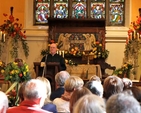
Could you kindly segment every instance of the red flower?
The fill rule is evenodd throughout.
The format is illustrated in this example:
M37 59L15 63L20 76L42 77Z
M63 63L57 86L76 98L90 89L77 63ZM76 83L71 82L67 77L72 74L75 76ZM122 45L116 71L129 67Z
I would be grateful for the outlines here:
M24 75L21 73L18 75L21 77Z
M3 15L6 17L7 15L8 17L8 15L4 13Z
M14 18L11 14L9 17L11 23L15 22L14 21Z

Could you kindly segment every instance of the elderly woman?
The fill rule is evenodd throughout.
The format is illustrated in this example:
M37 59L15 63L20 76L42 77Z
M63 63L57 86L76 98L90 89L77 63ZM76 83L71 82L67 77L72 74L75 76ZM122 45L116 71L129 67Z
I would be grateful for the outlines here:
M76 103L73 108L73 113L106 113L105 103L103 99L96 95L92 94L90 95L86 95L80 98Z
M39 77L35 78L38 79L42 81L46 87L47 93L46 100L45 98L44 107L43 105L42 109L55 113L57 113L56 105L54 105L50 99L51 90L51 86L49 80L47 78L43 77Z
M113 75L114 76L108 76L104 81L103 87L104 89L104 95L103 95L106 100L112 95L115 94L119 93L123 91L124 85L121 79L121 78L118 77Z
M72 94L74 90L75 90L82 87L84 84L83 80L79 77L77 76L70 76L66 81L64 86L65 90L64 94L60 97L62 98L56 98L53 102L57 107L57 111L60 112L70 112L69 106L69 102Z
M81 87L83 88L79 88L74 91L70 99L70 113L74 112L73 111L73 108L75 104L79 99L85 95L90 94L92 94L90 90L85 87Z

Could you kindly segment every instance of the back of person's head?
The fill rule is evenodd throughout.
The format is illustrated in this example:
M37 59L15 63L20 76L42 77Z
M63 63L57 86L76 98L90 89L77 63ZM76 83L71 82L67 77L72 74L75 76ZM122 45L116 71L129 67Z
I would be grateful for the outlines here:
M103 87L101 83L97 81L88 81L85 85L85 87L89 89L92 93L97 95L101 97L103 97Z
M141 108L139 103L133 96L128 93L124 92L120 93L119 93L111 96L108 100L106 104L106 113L141 113Z
M25 89L25 84L26 86L27 81L26 81L22 83L19 89L18 94L20 101L21 103L24 99L24 98L23 94Z
M130 87L132 87L132 81L128 78L122 78L122 80L124 85L124 89L126 89Z
M5 93L1 91L0 92L0 113L6 113L6 111L8 108L8 99Z
M57 86L64 86L65 82L70 76L70 74L66 71L62 71L58 72L55 76L55 81Z
M141 102L141 88L136 86L133 86L126 89L127 90L131 90L131 91L133 95L137 100L140 104Z
M84 84L84 82L80 77L76 76L70 76L65 82L64 88L65 86L65 91L69 92L73 92L74 90L79 88L83 86Z
M79 88L75 90L74 91L71 97L70 102L70 112L72 113L74 104L75 104L78 99L87 94L93 94L89 91L91 90L89 90L85 87L81 87L83 88Z
M25 95L23 95L25 100L32 100L30 101L38 100L39 98L40 102L41 103L37 103L41 105L39 106L43 106L45 99L47 95L46 96L47 92L46 87L42 81L37 79L32 79L28 81L27 82L25 86L25 90L23 94Z
M51 91L51 87L50 83L48 79L44 77L38 77L35 79L41 80L44 84L46 88L47 92L47 97L45 101L45 104L49 102L51 102L50 99Z
M103 99L96 95L92 94L90 95L86 95L80 98L75 104L73 108L73 113L105 113L106 109L105 111L105 103Z
M90 77L89 80L90 81L97 81L101 83L101 81L99 77L95 75L94 75Z
M111 95L122 92L124 87L124 85L122 81L119 77L112 75L114 76L108 76L104 81L103 87L104 89L104 95L103 95L105 99L108 99Z

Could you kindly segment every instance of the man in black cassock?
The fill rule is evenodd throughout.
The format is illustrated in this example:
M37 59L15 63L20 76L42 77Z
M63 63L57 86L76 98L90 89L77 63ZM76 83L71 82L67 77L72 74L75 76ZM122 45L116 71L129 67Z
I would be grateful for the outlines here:
M45 62L46 66L44 70L44 67L40 67L39 72L39 76L42 76L44 71L44 76L45 74L54 75L55 73L55 66L48 66L47 63L51 62L53 62L51 63L56 62L60 64L59 71L61 71L66 70L65 59L61 56L58 54L57 53L57 45L54 43L53 42L50 46L50 53L45 56L42 58L41 62Z

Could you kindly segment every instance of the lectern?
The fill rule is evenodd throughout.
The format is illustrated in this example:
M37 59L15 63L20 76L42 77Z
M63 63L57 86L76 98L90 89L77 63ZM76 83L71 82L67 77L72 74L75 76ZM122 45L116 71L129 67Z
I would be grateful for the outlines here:
M41 63L39 62L34 62L34 70L35 68L36 77L41 76L42 76L43 70L44 72L43 76L47 78L50 82L52 87L52 91L54 91L56 87L55 81L55 77L56 73L58 73L60 70L60 63L56 62L50 62L46 63L46 66L45 67L41 67Z

